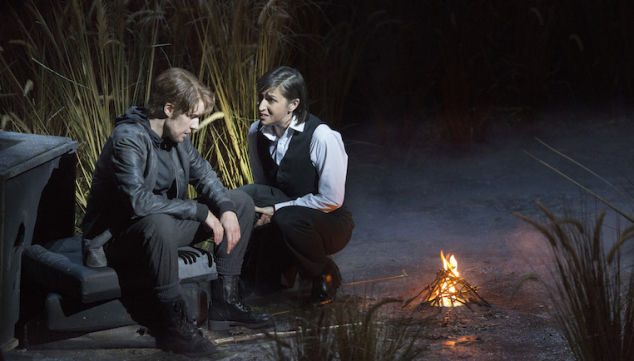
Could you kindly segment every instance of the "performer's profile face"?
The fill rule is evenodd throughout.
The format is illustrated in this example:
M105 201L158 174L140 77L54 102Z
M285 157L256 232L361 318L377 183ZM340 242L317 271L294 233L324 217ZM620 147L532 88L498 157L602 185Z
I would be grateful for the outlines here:
M271 88L259 95L259 102L258 109L261 121L263 125L276 125L284 127L288 126L292 117L293 111L296 107L299 100L291 101L284 97L278 88Z
M176 117L174 112L166 112L169 118L165 121L164 130L164 137L169 139L175 143L179 143L183 142L192 130L197 130L199 126L199 121L205 108L202 100L200 100L194 111L179 114Z

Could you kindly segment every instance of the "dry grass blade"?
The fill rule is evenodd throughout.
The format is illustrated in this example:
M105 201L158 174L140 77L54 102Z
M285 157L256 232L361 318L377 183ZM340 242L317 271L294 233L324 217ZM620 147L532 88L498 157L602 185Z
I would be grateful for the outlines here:
M621 191L621 190L606 179L595 172L564 153L549 145L545 142L539 138L535 138L536 140L548 149L552 151L563 158L571 162L582 169L594 176L609 186L616 191L622 196L628 199L632 202L634 202L634 198L627 194Z
M592 240L592 261L598 261L600 256L601 246L601 234L603 227L604 219L606 214L605 211L602 211L596 221L595 224Z
M554 284L542 282L549 292L554 306L554 315L559 324L571 350L578 360L630 360L634 341L631 328L634 323L634 276L630 274L628 283L623 282L618 249L626 239L634 237L634 228L630 227L620 234L607 257L602 244L602 234L605 212L596 217L593 232L585 232L586 227L578 227L579 221L571 222L569 217L552 219L553 214L546 209L544 213L549 221L547 225L539 225L538 230L542 233L549 234L554 264L553 275ZM527 217L519 217L527 221ZM537 222L530 220L533 225Z
M620 249L621 247L625 242L634 238L634 226L630 226L622 232L619 236L617 241L611 248L608 254L608 262L612 262L616 254Z
M331 304L327 307L321 308L319 313L311 312L305 317L298 317L291 339L280 340L279 333L272 334L276 344L268 351L268 358L272 360L354 360L385 361L400 360L405 361L414 359L423 351L415 345L425 321L417 323L408 318L394 318L394 314L390 313L391 317L387 317L388 313L381 312L383 308L390 304L402 302L398 299L384 299L370 306L360 299L347 299L344 303L336 302Z
M543 282L543 280L537 274L531 273L532 274L527 274L522 276L515 284L512 291L511 296L512 298L516 296L516 295L523 286L526 283L530 281L531 282Z
M198 71L201 80L215 88L225 118L221 122L214 113L192 138L201 153L210 158L221 179L231 188L250 182L251 177L246 148L246 134L251 121L257 117L255 81L264 71L285 61L285 50L279 46L290 31L287 24L293 17L267 16L287 12L292 8L287 2L265 1L232 1L175 3L167 0L139 3L133 11L127 2L115 2L72 0L50 4L45 12L40 11L39 3L29 0L21 14L15 14L15 24L22 38L13 40L0 53L0 81L3 85L0 107L7 110L3 117L3 129L8 130L66 136L78 141L78 174L76 181L78 212L77 220L81 219L98 156L112 130L116 116L124 112L129 106L147 104L155 69L177 66ZM260 12L266 14L265 29L257 26L255 19Z
M554 236L547 227L543 225L537 221L532 219L517 212L513 212L512 214L530 224L540 231L547 239L552 247L556 247L557 246L557 242Z
M553 166L539 158L526 151L523 152L541 164L547 167L556 173L572 183L601 202L603 203L629 221L634 223L634 218L631 217L594 192L588 188L584 186Z

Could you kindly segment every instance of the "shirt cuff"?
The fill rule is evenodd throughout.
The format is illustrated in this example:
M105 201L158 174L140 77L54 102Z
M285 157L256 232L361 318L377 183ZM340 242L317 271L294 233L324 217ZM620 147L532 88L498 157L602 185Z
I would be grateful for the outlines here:
M284 207L291 206L295 204L294 201L285 201L287 202L283 202L275 204L274 205L274 211L276 212L280 209Z
M196 218L199 222L204 223L206 219L208 214L209 209L208 208L205 204L201 203L197 203Z

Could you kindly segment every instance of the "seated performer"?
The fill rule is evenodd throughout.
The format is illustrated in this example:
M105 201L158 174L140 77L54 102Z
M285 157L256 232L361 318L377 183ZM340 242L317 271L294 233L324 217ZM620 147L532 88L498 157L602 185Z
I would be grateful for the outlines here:
M340 135L308 111L307 92L303 76L295 69L284 65L266 72L257 82L260 119L251 126L248 136L249 157L255 183L240 188L253 197L259 216L245 263L244 275L257 290L263 292L279 289L281 274L296 266L302 278L312 280L312 300L316 302L331 301L342 282L338 266L328 256L340 251L349 241L354 225L351 214L344 205L344 197L348 158Z
M190 133L198 128L200 117L211 110L214 104L214 95L189 72L179 68L171 68L161 73L154 81L147 109L142 107L132 107L116 119L115 127L100 155L95 169L86 212L82 225L84 261L90 267L106 266L106 262L116 269L133 266L138 267L138 272L131 275L120 273L121 280L126 281L125 277L140 278L149 282L153 299L157 306L156 323L148 326L162 349L189 355L203 355L213 352L213 347L189 319L179 283L177 248L213 237L215 245L215 258L219 275L212 285L212 307L209 314L211 328L238 325L257 327L267 324L270 319L268 315L255 314L243 303L239 293L239 278L243 259L254 222L254 206L251 198L239 190L229 191L224 187L207 161L203 159L190 140ZM198 193L199 200L188 199L188 184L193 185Z

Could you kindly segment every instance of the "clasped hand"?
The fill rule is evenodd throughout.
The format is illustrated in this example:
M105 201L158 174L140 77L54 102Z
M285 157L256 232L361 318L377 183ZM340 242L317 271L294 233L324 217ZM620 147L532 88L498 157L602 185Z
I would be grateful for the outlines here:
M270 223L270 222L275 210L273 206L261 207L255 206L255 211L262 214L260 216L254 225L257 227Z

